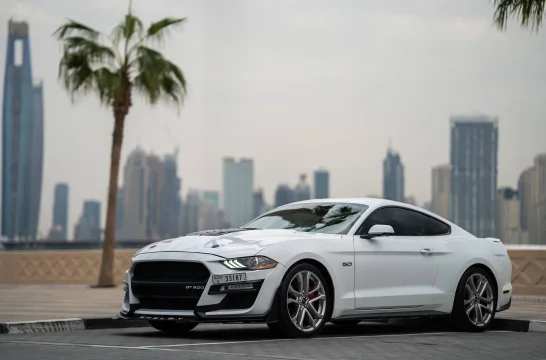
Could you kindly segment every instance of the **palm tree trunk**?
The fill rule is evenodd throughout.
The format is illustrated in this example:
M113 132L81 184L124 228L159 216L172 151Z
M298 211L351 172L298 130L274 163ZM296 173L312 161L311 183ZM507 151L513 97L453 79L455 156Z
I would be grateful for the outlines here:
M114 275L115 236L116 220L116 208L118 188L119 165L120 161L124 128L124 121L128 111L120 111L120 109L115 109L114 112L115 121L112 142L110 166L110 172L107 207L105 235L103 245L102 259L99 278L97 287L109 287L116 286Z

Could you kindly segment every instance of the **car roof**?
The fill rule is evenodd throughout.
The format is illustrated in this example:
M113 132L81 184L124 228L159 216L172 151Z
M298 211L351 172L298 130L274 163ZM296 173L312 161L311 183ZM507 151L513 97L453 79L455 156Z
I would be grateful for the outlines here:
M351 203L365 205L372 207L375 207L389 205L398 205L412 207L414 206L405 203L399 202L378 198L373 198L369 197L367 198L337 198L315 199L305 200L292 203L292 204L317 203L322 203L326 202L335 203Z
M278 207L279 208L296 204L330 203L349 203L369 206L368 213L380 207L387 206L398 206L417 211L442 221L450 225L454 234L472 237L476 237L462 228L445 218L437 214L420 207L401 202L394 201L380 198L364 197L366 198L333 198L313 199L294 202Z
M416 206L401 202L394 201L385 199L368 197L366 198L337 198L317 199L305 200L291 203L286 205L296 204L315 203L351 203L355 204L366 205L372 209L385 206L398 206L406 208L415 210L440 219L447 223L452 224L449 220L445 219L437 214L431 212L421 207Z

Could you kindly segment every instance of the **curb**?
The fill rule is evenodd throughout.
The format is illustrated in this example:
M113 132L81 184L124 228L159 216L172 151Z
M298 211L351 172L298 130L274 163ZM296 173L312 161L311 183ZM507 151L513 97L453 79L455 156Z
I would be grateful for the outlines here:
M492 325L492 330L500 330L518 332L531 332L546 333L546 321L532 320L524 320L514 319L498 318L500 319L495 319Z
M81 330L112 329L139 328L149 326L148 321L118 319L116 316L111 318L82 318L60 319L37 321L11 322L0 323L0 334L23 334ZM546 321L498 318L494 320L491 329L504 331L521 332L546 333Z
M23 334L36 333L55 332L81 330L129 328L149 327L148 321L130 320L124 320L116 317L110 318L81 318L59 319L36 321L10 322L0 323L0 334Z

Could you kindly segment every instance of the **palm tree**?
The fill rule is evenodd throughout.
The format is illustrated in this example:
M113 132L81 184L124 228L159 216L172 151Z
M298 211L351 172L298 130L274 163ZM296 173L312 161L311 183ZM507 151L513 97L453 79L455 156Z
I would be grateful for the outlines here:
M545 0L494 0L495 11L494 16L494 23L501 31L506 29L509 18L516 17L523 28L531 28L532 31L538 31L544 19Z
M186 94L186 81L182 71L159 52L153 49L152 45L161 44L171 28L184 22L185 18L166 18L150 24L148 28L144 28L142 21L132 14L130 2L128 12L123 20L113 30L109 37L81 23L71 20L60 26L54 34L63 46L63 54L59 64L59 79L74 102L76 97L95 94L103 105L113 110L114 126L112 140L105 234L100 272L97 287L116 286L113 273L114 261L116 209L119 167L125 121L131 107L133 90L137 92L153 105L163 99L180 109Z

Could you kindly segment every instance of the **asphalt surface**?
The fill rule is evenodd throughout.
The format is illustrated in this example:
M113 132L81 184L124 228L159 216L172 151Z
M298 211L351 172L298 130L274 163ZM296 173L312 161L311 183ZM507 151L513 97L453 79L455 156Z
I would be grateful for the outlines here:
M34 334L14 334L0 335L0 358L4 360L18 359L61 360L121 359L135 360L164 359L224 359L228 360L255 359L313 360L350 359L432 359L436 360L465 359L530 359L537 360L546 359L546 334L489 331L482 333L457 333L441 326L426 326L418 322L406 324L378 324L364 323L351 327L327 326L321 335L312 339L291 339L273 338L265 325L223 325L201 324L185 337L169 337L150 328L103 330L95 330Z
M11 322L54 319L85 317L107 317L114 316L119 313L124 294L122 287L98 289L83 285L4 285L0 284L0 322ZM546 298L535 296L514 296L511 309L497 314L497 317L539 320L546 320Z

